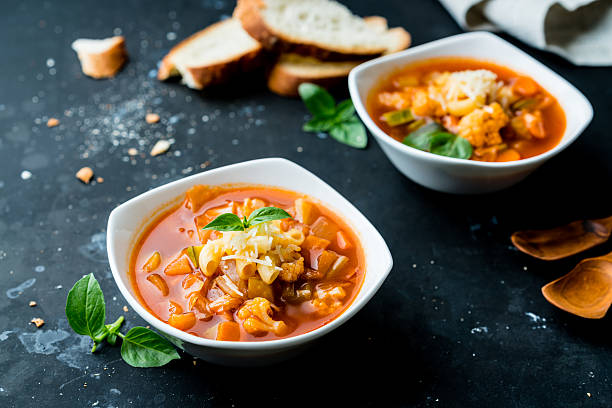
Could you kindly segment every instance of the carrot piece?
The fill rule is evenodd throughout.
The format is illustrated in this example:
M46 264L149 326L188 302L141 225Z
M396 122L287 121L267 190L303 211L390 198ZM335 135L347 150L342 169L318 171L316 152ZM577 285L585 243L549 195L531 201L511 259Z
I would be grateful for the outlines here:
M183 308L177 303L173 301L169 301L169 306L168 311L169 309L170 314L179 314L183 313Z
M296 219L302 223L306 224L310 224L314 221L317 214L317 210L315 206L310 202L302 198L298 198L294 203L296 215Z
M194 312L186 312L188 313L176 314L171 314L168 320L168 324L178 329L183 330L187 330L193 327L196 323L196 318Z
M516 79L513 85L513 90L519 94L523 96L531 96L538 92L538 87L537 83L530 78L521 76Z
M225 341L240 341L240 330L239 326L237 322L230 321L226 321L219 324L218 326L216 340Z
M205 202L209 201L214 191L210 187L203 185L195 185L186 192L187 206L195 213Z
M324 275L328 272L334 263L338 259L338 255L335 252L326 250L325 249L317 259L316 265L312 265L316 270Z
M513 149L506 149L498 155L497 160L499 162L503 162L520 160L521 158L520 153Z
M149 276L146 279L154 285L159 289L163 296L167 296L169 292L169 290L167 284L163 278L158 274L153 274Z
M164 271L166 275L171 275L169 276L187 274L191 273L193 269L189 260L189 257L185 255L181 255L180 257L173 261L166 267Z
M353 246L348 236L345 232L340 230L336 233L337 244L339 248L344 250L352 248Z
M143 271L148 273L153 271L158 268L161 263L161 257L160 253L156 251L150 257L143 266Z
M302 250L309 251L316 248L323 250L327 248L330 244L329 240L318 237L314 235L310 235L305 238L302 244Z
M311 228L311 232L315 235L322 238L331 241L335 239L337 231L339 230L338 226L326 217L321 216L312 224Z

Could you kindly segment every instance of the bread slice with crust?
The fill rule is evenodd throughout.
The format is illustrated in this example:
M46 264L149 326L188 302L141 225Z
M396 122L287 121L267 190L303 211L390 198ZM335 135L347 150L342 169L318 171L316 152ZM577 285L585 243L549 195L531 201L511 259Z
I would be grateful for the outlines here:
M266 48L279 52L288 52L318 58L324 60L355 60L374 57L383 54L395 40L396 36L391 30L371 26L343 5L331 0L238 0L233 16L240 20L245 30Z
M343 61L324 61L314 58L291 53L280 54L277 61L268 74L268 88L273 92L280 95L292 97L298 96L298 88L301 83L308 82L327 88L334 86L344 81L352 69L363 62L363 60ZM389 43L389 48L383 53L388 54L400 51L410 46L410 35L402 28L397 27L387 31L395 37ZM378 16L364 17L365 22L372 27L382 31L387 30L387 22L385 18Z
M107 78L115 76L127 59L127 52L125 46L125 39L121 35L104 39L77 39L72 44L72 49L76 52L81 64L81 68L84 74L96 79Z
M174 76L182 76L182 82L191 88L201 89L209 85L225 82L234 74L251 70L257 66L262 50L260 43L253 39L242 27L238 19L227 19L211 25L180 42L164 57L158 70L158 80L165 80Z

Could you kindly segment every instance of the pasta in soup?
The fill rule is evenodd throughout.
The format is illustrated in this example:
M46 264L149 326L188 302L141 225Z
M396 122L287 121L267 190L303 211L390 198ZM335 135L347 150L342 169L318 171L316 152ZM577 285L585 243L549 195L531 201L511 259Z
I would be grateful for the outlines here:
M180 205L163 214L143 233L133 251L130 266L130 274L134 288L141 302L159 319L179 329L201 337L230 341L248 341L271 340L303 334L329 323L348 307L361 287L365 272L363 251L356 236L341 218L314 199L289 191L265 187L211 187L199 185L191 188Z
M565 130L566 123L564 113L556 99L529 77L518 74L507 68L488 62L462 58L441 58L424 61L402 68L380 82L368 96L368 111L379 127L393 138L412 147L433 153L457 158L495 162L520 160L540 154L551 149L559 143Z

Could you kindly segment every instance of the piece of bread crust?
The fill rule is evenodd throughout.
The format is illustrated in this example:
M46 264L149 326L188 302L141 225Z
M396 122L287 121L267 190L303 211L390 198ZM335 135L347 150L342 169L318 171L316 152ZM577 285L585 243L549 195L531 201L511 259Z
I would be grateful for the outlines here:
M294 53L306 56L311 56L323 60L336 60L345 61L371 58L383 54L389 48L389 44L383 45L381 41L377 46L358 45L344 46L314 40L303 34L300 38L286 33L276 31L266 22L262 13L267 7L266 0L238 0L233 16L241 21L243 27L250 35L261 43L264 48L280 53ZM376 34L394 39L398 33L389 34L389 30L383 30ZM393 30L402 31L409 40L409 34L399 27ZM312 32L317 32L315 27Z
M301 83L307 82L316 84L325 88L333 87L344 81L352 69L363 62L363 60L330 62L331 61L321 61L312 57L306 57L295 54L286 53L280 55L278 60L270 70L267 83L269 90L281 96L294 97L298 96L298 88ZM388 54L400 51L410 46L410 35L400 27L389 30L395 33L396 40L384 54ZM364 17L364 21L372 26L377 26L381 29L387 29L387 22L385 18L378 16Z
M81 64L81 68L84 74L96 79L114 77L119 71L126 61L128 57L127 51L125 47L125 40L123 36L117 36L99 40L89 39L77 39L72 43L72 47L76 52Z
M245 32L238 21L233 19L227 19L213 24L182 41L174 47L170 51L163 59L158 70L157 78L162 81L174 76L182 76L182 81L191 88L202 89L206 86L225 82L236 73L249 71L259 66L261 61L262 47ZM215 35L225 32L220 30L229 30L239 37L244 43L242 48L222 57L214 57L209 61L192 64L178 61L182 52L187 52L189 47L197 48L204 41L210 40ZM206 54L207 48L203 47L202 51ZM201 55L197 58L202 59ZM224 39L230 41L232 39Z

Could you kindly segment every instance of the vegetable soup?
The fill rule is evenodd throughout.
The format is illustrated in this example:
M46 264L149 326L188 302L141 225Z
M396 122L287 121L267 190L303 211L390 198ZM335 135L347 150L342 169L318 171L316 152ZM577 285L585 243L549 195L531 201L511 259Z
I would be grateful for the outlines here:
M532 79L501 66L488 62L465 58L449 57L423 61L404 67L381 81L368 96L367 107L371 117L382 130L395 139L409 146L436 154L458 158L493 162L514 161L538 155L551 149L559 143L565 130L566 122L564 113L557 100Z
M199 185L191 188L180 205L160 215L142 235L133 251L130 263L130 274L133 286L141 302L159 319L181 330L205 338L230 341L251 341L270 340L299 335L325 325L340 315L349 305L361 287L365 271L365 258L357 237L340 217L315 200L295 192L267 187L211 187Z

